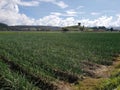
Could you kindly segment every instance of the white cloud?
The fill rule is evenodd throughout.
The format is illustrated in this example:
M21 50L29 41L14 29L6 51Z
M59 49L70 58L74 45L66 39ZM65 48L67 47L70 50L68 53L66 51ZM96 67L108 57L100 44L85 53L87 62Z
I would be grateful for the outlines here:
M51 26L49 25L54 26L66 26L75 25L76 22L74 18L73 17L69 17L65 19L58 17L60 16L52 15L48 15L50 16L46 16L42 18L41 18L35 22L37 23L35 24L44 25L48 25Z
M39 2L37 1L30 1L28 2L27 0L27 2L19 0L18 0L18 4L24 6L38 6L39 4Z
M75 17L69 17L65 19L61 21L61 23L62 21L61 26L68 26L75 25L79 22L75 22L77 21L73 18Z
M78 10L84 8L84 6L78 6L76 9Z
M110 17L106 16L102 16L93 20L88 19L84 19L78 20L73 17L71 17L61 18L58 14L60 13L57 14L56 12L57 15L52 14L39 19L36 24L45 25L60 26L66 26L77 25L78 22L81 22L82 25L89 26L104 26L108 27L113 26L120 26L119 23L120 25L120 15L117 15L117 21L115 18L115 21L113 16L108 16Z
M19 12L18 3L19 0L11 0L7 1L9 0L3 0L5 1L1 1L0 4L0 22L6 23L6 24L10 25L23 24L28 25L29 24L33 24L34 19L32 19L28 17L24 14L20 14Z
M62 1L52 0L40 0L38 1L45 2L49 2L54 4L62 8L67 8L69 6L67 4Z
M96 16L96 15L100 15L101 13L96 12L92 12L91 15Z
M66 16L76 16L77 14L78 13L74 10L72 9L67 11L66 12Z
M60 2L56 2L54 3L62 8L65 8L69 6L62 1L58 1Z
M0 22L7 23L5 24L12 25L45 25L60 26L64 26L77 25L78 22L80 22L86 26L108 26L106 27L111 26L120 26L120 14L117 15L113 17L114 16L100 16L100 17L93 20L88 19L84 19L78 20L75 16L79 14L79 12L76 12L76 11L72 9L73 10L68 10L63 13L56 12L52 12L50 15L42 17L43 18L39 18L39 20L35 20L34 18L31 18L26 15L19 12L19 9L18 5L32 6L31 3L33 1L30 1L25 3L21 2L22 1L20 0L2 0L4 1L0 1ZM56 2L56 0L44 0L47 2ZM34 4L34 6L38 5L36 4L38 3ZM62 17L65 16L67 17ZM20 1L21 3L20 5Z
M0 10L4 11L8 11L18 13L19 11L18 5L14 2L11 0L8 1L6 0L2 1L0 3ZM2 13L1 12L1 14L2 14Z
M50 16L46 16L42 18L41 18L35 22L37 23L35 24L42 25L51 25L54 26L52 25L57 26L60 24L61 18L57 17L59 16L52 15L48 15Z
M113 22L111 22L111 26L115 26L120 27L120 14L117 14L116 16L117 18L118 19Z
M94 20L86 19L84 19L80 20L82 24L84 24L86 26L106 26L107 27L111 26L111 23L113 20L112 21L113 17L112 16L108 17L106 16L102 16Z
M60 16L64 15L63 14L58 12L51 12L51 15Z
M63 16L70 17L77 16L78 13L74 10L72 9L70 10L68 10L63 13L57 12L51 12L51 15L59 16ZM80 13L79 12L79 14L80 14Z

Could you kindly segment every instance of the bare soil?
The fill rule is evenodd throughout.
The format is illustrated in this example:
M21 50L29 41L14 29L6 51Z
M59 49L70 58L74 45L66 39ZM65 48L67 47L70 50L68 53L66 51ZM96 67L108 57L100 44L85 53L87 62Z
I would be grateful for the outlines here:
M73 90L72 85L71 85L68 83L63 82L57 86L60 88L57 90Z
M110 77L113 71L116 70L117 66L118 67L120 68L120 55L118 55L112 58L114 58L113 64L111 66L99 65L94 63L88 62L83 62L83 70L85 74L83 81L80 82L79 87L77 90L95 90L95 86L96 87L104 80Z
M110 71L109 73L110 69L109 66L101 65L91 62L85 61L83 62L82 63L82 68L84 69L82 69L84 73L84 76L89 76L94 78L98 78L103 77L105 78L110 76Z

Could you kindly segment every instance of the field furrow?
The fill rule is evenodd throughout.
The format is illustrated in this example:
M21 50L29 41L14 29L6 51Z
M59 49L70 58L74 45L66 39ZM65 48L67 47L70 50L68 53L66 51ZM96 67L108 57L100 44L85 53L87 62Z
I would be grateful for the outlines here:
M38 67L43 69L45 73L46 72L47 72L51 75L50 76L60 80L62 80L69 83L75 83L79 82L77 81L81 79L80 76L73 73L72 73L65 71L59 70L61 69L54 68L50 65L48 65L45 63L41 61L38 62L40 63L31 62L29 62L33 64L32 65L34 64L38 66ZM0 47L0 49L7 51L5 52L12 56L15 55L13 54L15 53L10 51L6 48ZM30 61L28 60L25 61L29 61L27 63ZM15 57L16 56L14 56L14 57ZM20 60L19 59L19 61L20 61Z
M23 68L19 65L9 60L3 56L0 56L0 59L4 62L9 65L11 70L19 73L27 78L29 82L30 81L31 82L32 81L34 85L39 87L43 90L57 90L57 86L52 83L51 83L39 76L37 76L33 74L32 74Z
M106 72L106 68L113 64L113 60L114 62L113 55L118 55L120 52L120 33L104 32L99 33L91 32L71 32L66 33L56 32L53 33L45 32L0 32L0 53L1 57L0 62L0 71L1 69L0 75L1 75L6 79L11 82L10 85L11 85L17 90L38 90L40 89L45 90L56 89L65 90L65 89L69 90L73 90L75 89L70 89L71 85L75 86L79 84L84 77L85 76L89 76L97 78L103 77L105 78L109 76L109 72ZM110 77L111 84L110 82L108 86L108 84L109 80L105 80L106 83L104 87L107 88L113 85L114 82L117 82L115 87L112 87L112 89L117 88L119 88L119 71L116 71L116 73L113 78ZM1 79L1 81L4 80L5 79ZM5 83L7 83L6 80Z

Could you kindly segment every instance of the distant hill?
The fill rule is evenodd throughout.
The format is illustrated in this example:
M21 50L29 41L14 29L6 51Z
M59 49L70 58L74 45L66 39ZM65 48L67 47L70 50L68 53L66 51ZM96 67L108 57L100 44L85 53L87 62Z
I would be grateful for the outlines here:
M8 25L3 23L0 23L0 31L6 31L10 30Z
M8 24L0 23L0 31L59 31L63 30L72 31L110 31L111 29L112 28L113 28L113 31L120 31L120 27L110 27L107 28L103 26L95 27L97 26L93 27L86 27L82 26L78 27L78 25L70 26L63 27L51 26L37 26L23 25L10 26L6 25Z
M8 24L0 23L0 31L52 31L61 30L62 28L61 27L53 26L37 26L23 25L10 26L6 25Z
M11 29L15 31L48 31L57 30L61 30L61 27L47 26L31 26L22 25L18 26L10 26Z

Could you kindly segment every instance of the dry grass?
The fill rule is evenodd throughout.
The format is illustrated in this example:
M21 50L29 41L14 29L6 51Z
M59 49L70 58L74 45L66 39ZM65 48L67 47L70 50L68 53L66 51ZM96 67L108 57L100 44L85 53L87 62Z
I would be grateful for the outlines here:
M109 80L111 76L114 76L118 74L119 72L120 74L120 69L118 68L120 65L120 55L115 57L114 56L114 60L112 65L110 66L105 66L101 65L103 66L100 65L100 66L97 64L94 65L93 63L93 66L92 63L88 63L88 66L86 67L87 69L86 68L86 73L89 72L87 73L92 73L94 77L88 76L83 78L85 79L82 81L80 81L79 85L75 87L78 87L74 90L105 90L103 89L101 89L101 85L102 85L103 85L104 82L108 80L108 78ZM102 76L98 78L95 77L98 76ZM91 67L91 65L92 66L92 70ZM96 68L97 65L98 68ZM103 86L102 87L103 88L105 88ZM104 67L106 68L103 68Z

